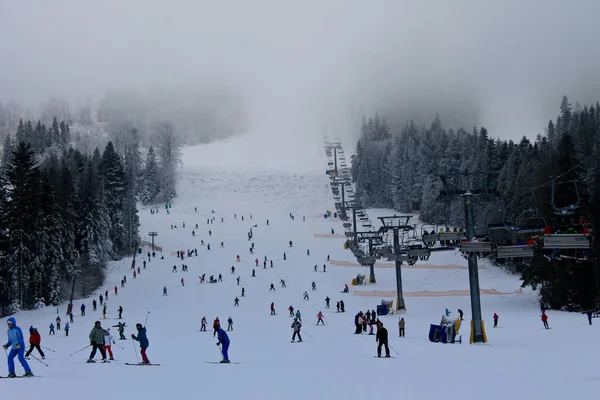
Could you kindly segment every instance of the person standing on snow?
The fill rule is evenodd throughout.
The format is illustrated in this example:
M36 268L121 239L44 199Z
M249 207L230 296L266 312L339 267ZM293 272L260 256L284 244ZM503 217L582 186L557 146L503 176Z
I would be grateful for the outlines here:
M95 363L94 357L98 349L102 356L102 362L107 362L106 354L104 350L104 330L101 325L101 321L96 321L89 335L90 344L93 348L91 353L86 363Z
M124 335L124 329L126 325L125 323L121 322L119 322L118 325L112 326L114 327L118 327L119 339L120 340L126 340L125 336Z
M207 321L205 317L203 317L201 321L201 326L200 331L206 331L206 329Z
M219 363L230 363L228 356L228 349L230 344L230 340L227 334L220 326L217 332L218 334L218 341L217 346L222 345L221 350L223 358L223 360Z
M379 344L378 343L377 353L378 353L377 357L381 357L381 352L382 346L385 346L386 356L384 357L389 358L390 356L390 352L388 344L388 334L387 330L380 321L378 328L378 330L376 336L376 340Z
M54 325L52 322L49 326L49 335L55 335Z
M493 317L494 323L493 327L497 327L499 316L498 317L497 313L494 313Z
M317 316L318 319L316 325L318 326L320 321L323 325L325 325L323 319L323 315L321 311L320 310Z
M217 316L213 323L213 337L215 337L217 332L221 328L219 319Z
M548 319L548 317L544 310L541 315L541 319L543 323L545 329L550 329L547 321Z
M405 322L404 318L401 317L401 318L398 324L399 326L399 337L404 337L405 335Z
M326 303L325 308L330 308L330 298L327 296L325 300Z
M304 293L303 299L305 300L309 300L309 296L306 290Z
M272 302L270 306L270 311L271 311L270 315L276 315L275 311L274 302Z
M85 304L82 303L80 310L81 310L81 316L85 316L85 308L86 310Z
M118 319L122 319L122 315L123 309L121 305L118 309L118 315L119 313Z
M295 316L300 322L301 320L301 314L299 310L297 310Z
M104 331L104 351L108 353L109 357L109 360L114 361L111 345L115 343L115 342L110 332L110 328Z
M235 297L234 302L234 306L239 306L239 301L238 297Z
M299 322L298 318L294 318L294 320L291 326L291 327L293 330L292 342L294 342L296 337L297 335L300 343L301 341L302 343L302 337L301 339L300 331L302 326L300 320Z
M17 326L15 318L10 317L7 321L8 331L7 330L8 342L3 347L4 351L9 347L13 347L8 355L8 368L9 372L8 377L12 378L16 377L15 371L14 358L18 356L19 361L25 370L25 376L28 377L34 376L24 356L24 337L21 328Z
M42 358L43 359L45 359L45 355L41 349L40 345L41 341L41 336L38 331L37 328L33 328L31 331L29 339L30 348L25 355L25 359L29 359L29 355L30 355L34 348L38 351Z
M227 331L233 331L233 322L232 317L229 317L228 320L228 326Z
M142 360L141 364L150 364L150 362L146 355L146 351L149 346L149 341L146 334L146 329L141 323L137 323L136 328L138 332L137 336L133 334L131 335L132 339L138 341L140 344L140 353L142 357L143 362Z
M292 305L290 305L290 307L288 308L290 315L288 316L293 317L294 315L294 309Z

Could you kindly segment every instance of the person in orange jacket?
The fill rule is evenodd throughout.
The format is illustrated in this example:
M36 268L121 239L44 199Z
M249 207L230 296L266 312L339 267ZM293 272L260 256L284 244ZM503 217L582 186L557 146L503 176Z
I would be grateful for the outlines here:
M30 355L34 348L37 349L43 360L44 358L45 360L45 355L41 349L40 345L41 341L41 336L38 331L37 328L33 328L30 333L29 341L30 347L25 356L26 359L29 359L29 355Z
M546 315L545 311L543 311L541 317L541 319L544 325L545 329L550 329L547 320L548 320L548 316Z
M323 319L323 315L321 311L320 310L317 316L318 319L316 325L318 326L320 321L323 325L325 325Z

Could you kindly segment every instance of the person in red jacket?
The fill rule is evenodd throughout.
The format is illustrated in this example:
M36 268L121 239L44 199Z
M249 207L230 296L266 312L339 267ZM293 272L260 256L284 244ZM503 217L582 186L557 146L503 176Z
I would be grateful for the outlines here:
M220 322L218 317L217 316L213 323L213 337L215 336L217 332L220 328Z
M323 325L325 325L323 319L323 315L321 311L320 311L317 316L318 320L317 319L317 323L316 325L318 326L320 321Z
M545 311L543 311L541 317L541 319L544 325L545 329L550 329L547 321L548 319L547 315L546 315Z
M499 317L497 314L498 313L494 313L493 317L494 323L494 327L497 327L497 325Z
M30 347L25 356L26 359L29 359L29 357L34 348L37 349L43 360L44 358L45 360L45 355L41 349L40 345L41 341L41 337L37 329L38 328L33 328L30 334L29 343L30 343Z

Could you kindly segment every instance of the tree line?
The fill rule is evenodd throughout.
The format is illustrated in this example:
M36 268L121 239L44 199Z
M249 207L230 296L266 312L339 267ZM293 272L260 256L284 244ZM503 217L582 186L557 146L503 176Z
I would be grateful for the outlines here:
M539 133L533 142L525 136L519 141L492 139L485 127L475 128L471 131L446 129L437 116L430 125L421 126L411 122L394 131L379 114L362 121L361 134L351 159L351 174L356 187L357 198L367 207L391 208L403 212L419 211L421 221L428 224L438 224L442 227L464 227L464 210L462 197L450 194L468 190L479 190L483 195L477 197L475 209L477 230L481 231L491 224L523 225L532 216L555 228L577 223L581 219L589 221L595 226L600 226L600 156L598 146L600 135L600 103L587 106L572 105L566 96L561 100L559 113L555 120L550 120L543 135ZM592 240L592 251L585 257L544 257L539 251L532 261L520 263L510 268L521 274L524 286L540 287L540 301L547 307L571 310L600 309L600 286L596 254L599 244ZM574 205L574 215L558 215L557 211Z
M119 135L117 142L109 141L102 150L97 147L89 154L72 147L69 125L54 118L49 127L40 122L19 121L14 137L9 134L4 143L0 168L0 314L4 315L42 305L58 304L70 293L72 282L76 279L78 295L85 296L102 283L105 263L133 253L139 242L137 201L147 204L170 201L176 194L175 187L176 173L180 160L181 146L172 125L168 121L158 125L153 135L153 146L149 146L144 162L137 129L132 127Z

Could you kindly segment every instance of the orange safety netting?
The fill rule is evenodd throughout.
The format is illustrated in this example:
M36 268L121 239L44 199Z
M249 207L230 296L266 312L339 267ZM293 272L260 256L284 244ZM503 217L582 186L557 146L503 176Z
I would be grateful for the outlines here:
M404 297L447 297L470 296L470 290L457 290L437 291L421 290L423 291L411 292L403 292ZM376 290L368 291L354 290L353 294L357 296L368 297L396 298L397 292L392 290L388 291L380 291ZM495 289L480 289L480 293L483 295L503 295L522 294L523 290L520 288L512 292L501 292Z
M451 265L432 265L428 264L424 265L423 264L415 265L410 265L403 263L402 268L419 269L439 269L443 270L452 269L456 269L467 270L469 266ZM357 267L361 267L361 264L343 261L330 260L330 265L340 266ZM375 268L395 268L395 263L375 263ZM478 265L478 269L486 269L485 265Z
M319 238L329 238L344 239L345 237L344 235L336 234L314 234L314 237Z

